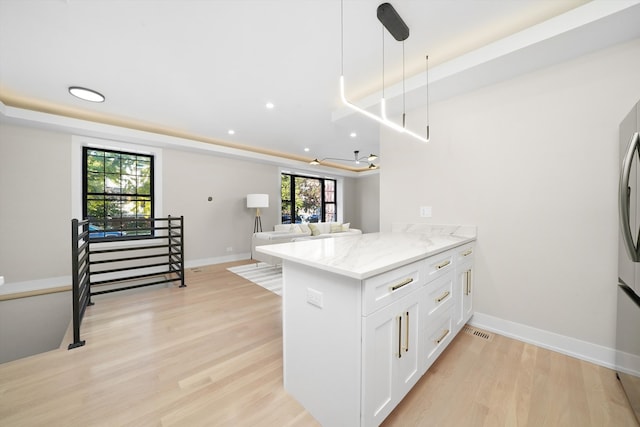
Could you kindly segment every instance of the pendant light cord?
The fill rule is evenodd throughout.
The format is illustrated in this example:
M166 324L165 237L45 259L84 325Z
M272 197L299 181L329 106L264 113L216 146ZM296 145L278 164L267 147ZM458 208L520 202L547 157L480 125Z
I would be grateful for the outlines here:
M405 85L405 43L403 39L402 44L402 74L403 96L403 105L402 126L404 128L406 128L405 117L406 117L406 113L405 92L406 94Z
M428 75L429 68L428 64L429 62L429 58L427 54L426 57L426 64L425 68L426 76L426 124L427 122L426 129L426 137L428 141L430 137L429 118L429 73Z
M402 48L403 62L402 66L403 92L403 111L402 126L388 119L386 116L385 87L384 82L385 76L384 37L384 23L382 29L382 89L381 114L377 115L365 109L358 106L346 98L344 84L344 0L340 1L340 24L341 28L340 39L341 56L340 95L341 99L344 105L361 114L399 132L404 133L426 143L429 142L430 129L429 128L429 90L428 85L429 81L428 72L428 54L426 58L427 99L426 116L427 114L426 138L407 129L405 125L406 109L406 89L405 50L404 39Z
M384 100L385 96L385 54L384 31L385 29L383 25L381 25L382 45L382 97Z

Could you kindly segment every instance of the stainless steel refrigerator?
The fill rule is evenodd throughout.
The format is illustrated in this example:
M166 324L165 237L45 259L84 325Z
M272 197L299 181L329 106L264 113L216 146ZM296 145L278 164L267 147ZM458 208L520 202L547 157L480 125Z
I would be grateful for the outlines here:
M618 291L616 338L616 354L617 376L640 423L640 103L637 103L619 126L620 167L619 202L620 224L618 260Z

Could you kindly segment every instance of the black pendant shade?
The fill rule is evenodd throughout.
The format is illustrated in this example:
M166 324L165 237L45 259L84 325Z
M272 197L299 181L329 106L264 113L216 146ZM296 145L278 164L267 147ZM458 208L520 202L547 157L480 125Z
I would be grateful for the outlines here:
M402 19L390 3L381 3L377 9L377 17L382 24L397 41L405 41L409 36L409 28Z

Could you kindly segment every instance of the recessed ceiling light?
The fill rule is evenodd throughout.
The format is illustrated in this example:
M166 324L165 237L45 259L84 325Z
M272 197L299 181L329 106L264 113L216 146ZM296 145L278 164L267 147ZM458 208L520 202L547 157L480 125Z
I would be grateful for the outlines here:
M311 150L307 147L305 148L304 149L305 152L309 152Z
M101 103L99 102L104 102L105 98L103 95L93 90L81 87L73 86L68 89L71 94L76 97L87 101Z
M267 102L266 105L265 105L267 109L272 109L276 106L271 102Z
M355 132L351 132L350 135L351 138L353 138L357 137L357 133Z
M235 133L236 132L232 129L229 129L228 132L229 135L234 135Z

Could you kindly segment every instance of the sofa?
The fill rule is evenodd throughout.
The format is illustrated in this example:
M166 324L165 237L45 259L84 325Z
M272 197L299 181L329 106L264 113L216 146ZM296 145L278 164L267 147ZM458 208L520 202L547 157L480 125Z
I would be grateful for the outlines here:
M350 227L350 223L327 222L319 222L316 223L280 224L274 226L274 231L264 232L257 232L252 235L251 255L254 260L260 261L275 265L281 263L280 259L256 251L257 246L285 243L296 241L350 236L362 234L361 230Z

